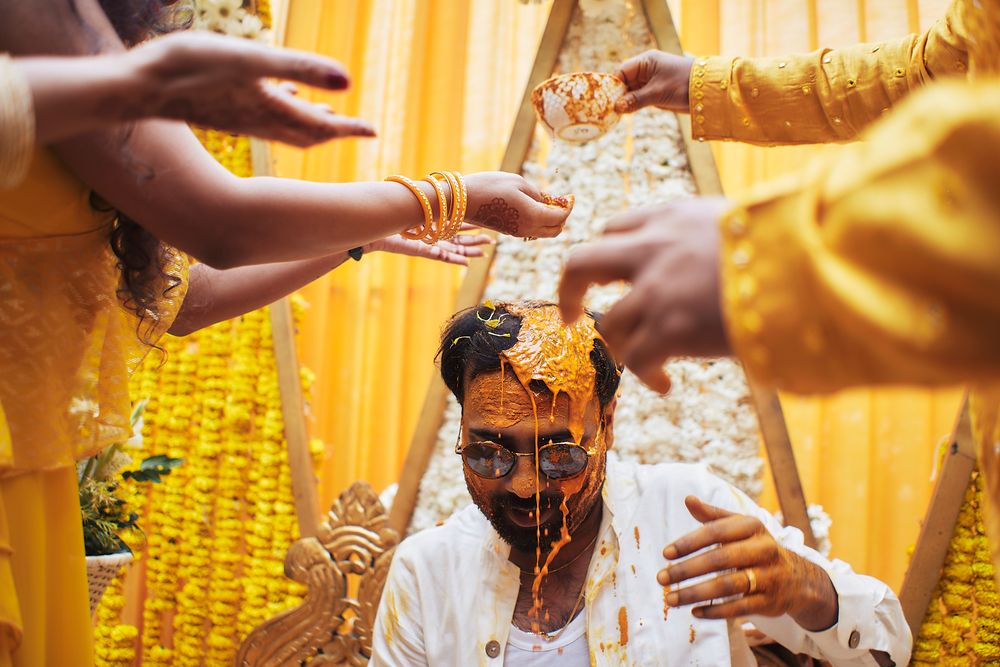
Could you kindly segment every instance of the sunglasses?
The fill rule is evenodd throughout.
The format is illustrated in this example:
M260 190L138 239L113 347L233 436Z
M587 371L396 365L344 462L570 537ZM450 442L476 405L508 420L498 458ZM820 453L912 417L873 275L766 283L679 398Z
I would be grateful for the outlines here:
M455 448L455 454L460 454L466 466L479 477L495 480L503 477L510 473L519 457L535 457L535 452L522 453L514 452L500 444L492 441L474 441L462 446L460 429ZM587 448L574 442L550 442L538 448L537 454L538 469L550 479L563 480L577 476L586 469L590 454Z

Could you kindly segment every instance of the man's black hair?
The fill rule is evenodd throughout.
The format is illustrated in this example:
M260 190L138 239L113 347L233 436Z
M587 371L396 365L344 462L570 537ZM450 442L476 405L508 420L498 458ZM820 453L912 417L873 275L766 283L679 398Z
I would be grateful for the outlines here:
M491 308L481 305L461 311L452 317L443 332L437 356L442 377L459 402L463 403L466 382L481 374L499 370L501 353L516 344L522 318L512 314L499 302L491 314ZM614 399L619 383L621 370L602 340L596 338L589 356L595 371L595 391L601 407L605 407ZM529 308L555 306L547 302L526 302L522 305ZM600 331L600 314L587 311L586 315L594 320L596 328ZM487 318L503 320L494 328L488 328L482 320ZM543 389L544 385L539 382L539 386L532 389Z

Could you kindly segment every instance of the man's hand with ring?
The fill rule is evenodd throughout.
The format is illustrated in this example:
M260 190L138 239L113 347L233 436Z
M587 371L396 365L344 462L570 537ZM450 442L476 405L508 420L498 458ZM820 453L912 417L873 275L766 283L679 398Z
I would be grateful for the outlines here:
M780 545L759 519L706 504L696 497L688 496L684 501L691 514L704 525L664 547L663 556L673 562L656 574L662 586L673 586L706 575L717 575L704 581L672 590L665 599L671 607L708 602L691 610L696 617L710 619L733 618L751 615L776 616L787 614L807 631L816 632L831 628L837 621L839 612L837 594L830 577L822 568Z

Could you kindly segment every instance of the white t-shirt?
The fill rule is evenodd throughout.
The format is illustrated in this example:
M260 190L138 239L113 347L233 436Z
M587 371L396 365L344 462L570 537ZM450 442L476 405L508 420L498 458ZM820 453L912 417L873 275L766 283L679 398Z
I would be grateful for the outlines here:
M590 665L589 649L586 634L585 613L581 612L553 639L548 639L539 635L521 630L512 624L509 632L504 659L504 667L550 667L554 666L565 667L575 666L586 667Z

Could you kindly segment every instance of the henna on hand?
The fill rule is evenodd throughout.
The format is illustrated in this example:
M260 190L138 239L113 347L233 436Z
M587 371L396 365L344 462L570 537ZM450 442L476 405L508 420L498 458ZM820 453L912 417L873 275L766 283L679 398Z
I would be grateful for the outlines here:
M519 210L507 204L506 200L501 197L497 197L480 206L475 215L472 219L482 226L510 236L516 236L519 230Z

